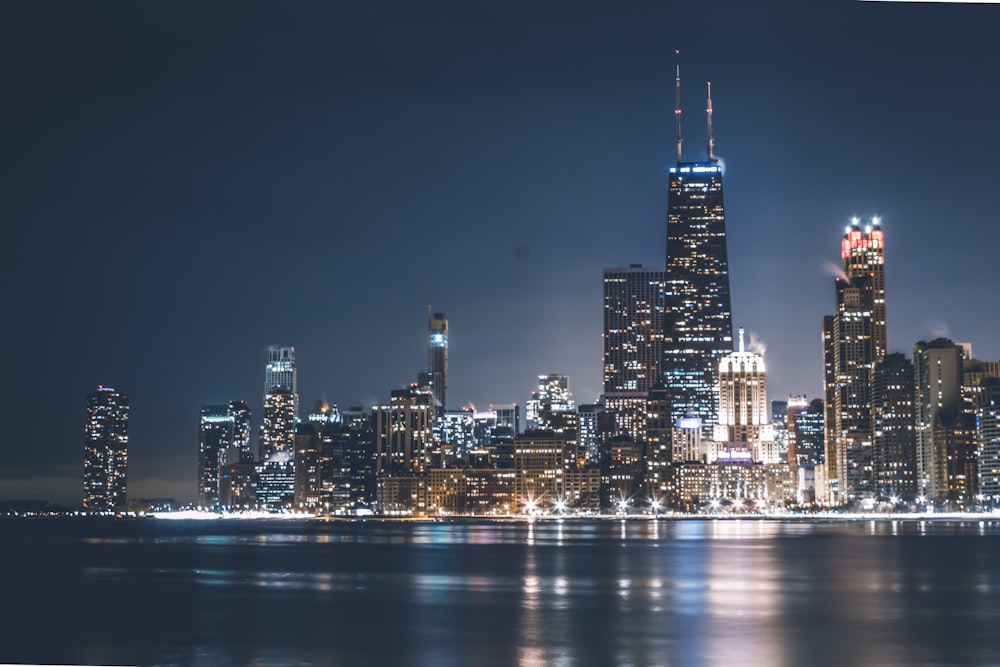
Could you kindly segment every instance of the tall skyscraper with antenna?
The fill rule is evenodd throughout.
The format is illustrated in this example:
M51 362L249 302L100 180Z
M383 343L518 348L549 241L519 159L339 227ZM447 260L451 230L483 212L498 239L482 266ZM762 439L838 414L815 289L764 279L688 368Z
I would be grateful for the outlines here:
M713 426L718 422L717 403L714 392L720 360L731 352L733 345L730 290L723 189L723 169L714 153L711 88L709 83L707 110L708 126L707 161L683 162L682 154L679 63L676 72L676 103L675 107L677 163L669 169L663 354L662 371L664 384L671 393L672 418L695 417L701 418L704 435L711 435Z
M884 247L884 234L878 218L873 218L871 225L864 229L855 217L846 229L841 243L843 274L835 280L836 313L824 319L823 329L826 387L826 476L831 486L825 494L831 502L842 503L873 498L876 493L872 399L874 368L887 355Z

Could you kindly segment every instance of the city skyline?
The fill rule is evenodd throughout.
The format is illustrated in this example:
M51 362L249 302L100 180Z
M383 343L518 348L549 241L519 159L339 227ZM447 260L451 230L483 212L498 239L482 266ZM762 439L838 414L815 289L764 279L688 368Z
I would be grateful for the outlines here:
M130 394L129 496L194 498L200 406L246 399L259 426L262 361L269 345L295 346L302 406L317 400L371 408L426 369L426 303L445 313L449 321L448 405L526 402L539 374L566 374L577 404L592 403L601 392L601 277L605 266L661 265L669 167L673 162L673 51L680 50L687 159L702 159L704 80L713 81L716 151L725 166L733 324L747 328L755 350L765 344L770 399L823 396L822 327L839 237L852 218L880 216L887 233L888 351L911 355L915 342L943 335L972 345L977 358L1000 359L996 311L974 286L988 285L990 249L996 245L989 174L1000 133L989 125L997 58L987 47L990 8L826 2L805 10L790 4L703 14L683 7L587 5L571 16L551 8L438 5L424 11L389 4L375 9L310 6L278 12L268 5L248 4L217 49L214 32L229 20L222 8L179 5L168 13L104 2L85 9L62 4L69 29L27 5L7 6L5 23L21 29L3 48L34 60L15 76L3 134L14 257L5 267L5 306L22 320L5 338L16 357L5 403L25 418L11 430L0 498L79 499L83 397L101 383ZM41 440L31 424L51 423ZM103 293L102 308L86 306Z

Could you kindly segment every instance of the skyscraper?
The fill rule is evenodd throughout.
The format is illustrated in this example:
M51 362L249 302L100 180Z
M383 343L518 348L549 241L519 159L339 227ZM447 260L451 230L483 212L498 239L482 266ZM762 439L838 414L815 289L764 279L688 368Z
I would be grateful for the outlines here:
M264 395L267 395L279 386L290 392L294 398L295 414L298 414L298 401L297 372L295 362L295 350L292 346L287 347L271 346L268 350L268 361L266 366L265 377Z
M220 474L227 465L231 465L251 462L250 435L251 430L249 406L243 401L232 401L227 404L203 406L201 410L198 465L198 492L199 504L204 507L211 507L219 504Z
M916 451L918 493L935 502L947 500L949 495L949 476L958 452L949 450L961 445L961 436L957 441L953 436L956 430L964 434L967 418L963 410L962 384L963 376L963 352L961 346L943 337L927 342L921 341L916 344L914 352Z
M125 508L127 501L127 460L129 404L127 394L109 387L100 386L86 397L86 410L83 481L83 505L88 512L110 512Z
M739 348L724 357L719 364L719 418L714 430L714 439L719 442L740 443L752 443L762 439L773 440L773 427L766 395L766 371L763 355L745 350L742 327L739 332Z
M877 495L883 497L911 500L916 497L916 440L914 426L914 366L901 352L887 355L875 365L873 376L872 407L873 415L873 466Z
M723 170L714 154L714 142L711 127L712 112L710 90L708 101L708 157L704 162L682 162L682 153L679 67L676 82L677 164L669 169L669 182L665 282L665 304L662 372L664 383L671 393L671 408L674 419L689 416L700 418L707 436L717 422L717 404L714 391L720 361L733 347L729 276L723 191Z
M273 453L279 451L294 452L294 439L296 419L296 414L295 410L297 395L280 385L275 387L265 396L263 418L260 433L260 461L266 459Z
M605 409L615 413L618 432L626 432L637 441L645 425L644 410L648 391L661 381L660 368L662 357L664 295L663 286L663 271L633 264L624 268L605 268L604 273L604 365L603 392Z
M878 218L872 218L872 225L862 230L857 217L846 230L841 243L843 274L835 280L836 313L824 319L823 331L827 417L826 458L828 479L832 482L831 499L840 502L873 498L876 492L873 465L872 384L874 365L886 355L884 235Z
M448 347L448 322L443 313L430 314L430 306L428 306L428 328L429 332L428 349L428 372L437 416L441 416L446 409Z

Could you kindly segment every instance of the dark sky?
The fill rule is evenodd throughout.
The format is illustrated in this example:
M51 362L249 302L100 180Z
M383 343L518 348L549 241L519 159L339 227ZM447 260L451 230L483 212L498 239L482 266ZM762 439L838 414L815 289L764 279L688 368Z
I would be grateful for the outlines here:
M296 346L301 400L371 406L424 369L427 302L451 321L449 404L525 402L539 373L567 373L577 402L593 402L600 393L603 267L664 262L667 169L674 159L674 49L682 51L685 158L705 158L705 81L712 80L716 152L724 161L734 321L766 346L770 399L821 394L821 318L834 307L829 262L839 262L839 239L851 216L881 216L887 239L888 346L911 355L915 341L942 334L971 343L978 358L1000 359L1000 316L996 298L998 109L1000 5L874 3L845 0L765 2L297 2L6 2L0 5L0 145L5 375L0 497L80 501L84 397L100 383L127 391L131 400L129 496L194 498L199 407L232 399L248 399L259 423L267 345Z

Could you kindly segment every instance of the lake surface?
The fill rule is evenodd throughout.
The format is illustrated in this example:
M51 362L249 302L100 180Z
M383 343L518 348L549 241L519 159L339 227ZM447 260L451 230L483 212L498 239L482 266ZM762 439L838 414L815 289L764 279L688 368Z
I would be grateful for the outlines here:
M371 521L214 521L24 519L0 521L4 569L0 663L53 663L99 665L726 665L1000 665L1000 520L970 521L584 520L517 522L461 520L434 522Z

